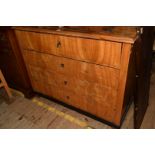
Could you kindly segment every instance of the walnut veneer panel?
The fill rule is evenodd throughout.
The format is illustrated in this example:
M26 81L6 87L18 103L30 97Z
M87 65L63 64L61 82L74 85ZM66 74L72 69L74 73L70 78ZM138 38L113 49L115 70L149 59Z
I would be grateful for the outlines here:
M120 68L121 50L121 48L122 44L120 43L107 41L90 39L75 37L70 37L58 35L46 34L32 32L16 31L16 33L19 39L21 46L25 49L29 49L38 51L42 52L56 55L70 58L98 64L110 66L116 68Z
M88 81L92 83L97 83L105 87L110 87L116 89L118 88L119 70L103 66L91 64L85 62L77 61L74 60L61 57L59 57L47 54L44 54L32 51L24 50L22 51L26 64L31 64L29 65L37 66L41 68L46 72L46 71L50 71L62 74L66 76L73 77L75 77L84 81Z

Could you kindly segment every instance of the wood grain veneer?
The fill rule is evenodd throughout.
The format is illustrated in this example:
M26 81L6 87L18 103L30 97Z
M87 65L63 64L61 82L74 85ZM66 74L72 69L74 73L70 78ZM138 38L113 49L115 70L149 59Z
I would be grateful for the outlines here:
M23 54L25 61L27 64L41 68L45 71L47 71L62 74L67 76L71 78L74 77L78 79L85 80L93 83L97 83L101 85L106 87L110 87L116 89L118 88L119 70L111 68L98 65L96 65L80 61L76 61L71 59L68 59L63 57L59 57L47 54L40 53L33 51L23 50Z
M65 57L83 61L90 62L98 64L105 65L113 67L118 68L120 67L121 47L121 43L112 42L99 40L80 38L70 37L55 35L46 34L31 32L16 31L17 36L21 38L21 44L24 49L33 50L34 50L45 53L52 54Z

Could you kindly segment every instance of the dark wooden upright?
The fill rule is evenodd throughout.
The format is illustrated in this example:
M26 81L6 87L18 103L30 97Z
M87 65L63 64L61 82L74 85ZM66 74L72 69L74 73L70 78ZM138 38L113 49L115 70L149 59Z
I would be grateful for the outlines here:
M134 124L135 128L140 128L142 122L149 102L149 95L150 85L151 69L152 63L153 45L154 38L153 33L153 27L143 27L143 33L137 41L136 41L134 49L135 50L136 58L136 76L135 95L135 109Z
M21 91L25 94L26 97L31 97L32 93L32 89L25 65L19 49L18 44L16 38L14 34L14 30L11 29L11 27L0 27L0 67L4 75L9 86L9 87L14 88Z

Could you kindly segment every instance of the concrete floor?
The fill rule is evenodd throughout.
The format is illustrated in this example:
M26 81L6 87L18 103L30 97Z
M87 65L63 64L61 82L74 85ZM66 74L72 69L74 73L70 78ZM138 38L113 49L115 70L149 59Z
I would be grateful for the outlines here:
M63 106L45 98L39 96L35 96L32 100L27 99L20 93L14 90L12 90L13 95L13 99L8 99L7 95L3 89L1 89L0 92L0 128L4 128L4 129L8 128L33 129L43 128L46 129L72 129L72 128L76 129L85 128L106 129L110 129L111 127L98 121L81 114L77 112L67 108ZM140 128L155 128L155 59L153 62L150 93L149 105L142 124ZM128 129L128 128L132 129L133 127L133 106L132 104L123 123L122 128Z

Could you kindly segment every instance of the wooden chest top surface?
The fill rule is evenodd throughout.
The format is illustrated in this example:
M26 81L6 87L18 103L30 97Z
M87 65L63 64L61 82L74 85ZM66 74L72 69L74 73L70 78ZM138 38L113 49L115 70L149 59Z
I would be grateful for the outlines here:
M59 34L68 36L81 37L95 39L100 39L112 41L118 42L133 43L134 43L138 36L137 33L137 27L121 26L65 26L60 29L59 28L58 26L33 26L28 27L13 27L13 29L17 29L17 30L34 32L43 33Z

